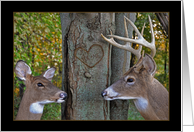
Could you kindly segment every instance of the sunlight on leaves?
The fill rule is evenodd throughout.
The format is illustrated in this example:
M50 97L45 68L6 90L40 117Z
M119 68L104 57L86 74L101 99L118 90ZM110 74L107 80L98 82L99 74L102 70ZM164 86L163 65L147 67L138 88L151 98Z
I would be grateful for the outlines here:
M62 79L62 74L61 76L62 71L62 35L61 28L60 17L59 13L23 13L19 12L21 13L14 13L14 67L16 66L15 65L18 60L22 60L24 61L31 67L32 73L35 76L42 74L46 69L52 67L52 66L56 66L57 70L55 71L55 75L53 79L54 81L55 79L55 85L57 85L57 87L61 89L62 85L61 81ZM45 105L45 109L46 109L43 114L42 119L58 120L61 118L60 109L61 109L60 105ZM18 82L14 73L14 94L14 98L16 98L19 96L18 88L17 84L24 83L22 82ZM16 99L16 101L14 101L14 116L17 114L18 106L19 101ZM51 115L48 114L51 109L52 106L52 112L53 111Z

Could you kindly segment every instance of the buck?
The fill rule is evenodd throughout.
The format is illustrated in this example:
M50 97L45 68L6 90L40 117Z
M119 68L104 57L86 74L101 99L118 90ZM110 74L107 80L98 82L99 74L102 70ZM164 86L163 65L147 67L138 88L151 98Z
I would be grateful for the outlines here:
M154 77L156 70L156 64L153 58L154 58L156 52L155 45L155 41L154 34L151 20L149 15L149 19L151 34L151 43L147 42L143 37L143 29L141 34L135 25L126 17L124 17L125 37L115 36L117 35L112 35L111 31L111 35L107 35L111 38L109 39L105 37L101 34L104 40L105 40L114 46L129 51L137 56L138 60L136 64L127 71L120 79L104 90L103 90L101 94L104 98L105 100L109 100L122 99L122 100L133 99L135 105L138 110L144 119L149 120L168 120L169 118L169 96L168 92L164 86L156 79ZM138 39L132 39L128 38L127 26L126 25L126 19L134 29L138 36ZM144 50L141 56L142 45L143 46L144 46L150 49L151 49L151 55L147 54L146 53L144 58ZM130 44L130 42L134 43L139 44L139 48L137 50L132 48ZM114 39L115 38L119 40L125 41L125 44L123 45L118 44Z
M51 83L51 81L54 75L55 71L56 68L52 67L53 68L48 69L39 76L35 76L35 77L31 75L32 72L30 68L25 62L20 60L16 64L15 70L16 76L23 80L26 86L26 90L25 91L22 99L20 105L19 110L17 115L16 120L40 120L42 115L44 106L45 104L54 103L60 103L64 102L67 96L67 94L63 91L62 91Z

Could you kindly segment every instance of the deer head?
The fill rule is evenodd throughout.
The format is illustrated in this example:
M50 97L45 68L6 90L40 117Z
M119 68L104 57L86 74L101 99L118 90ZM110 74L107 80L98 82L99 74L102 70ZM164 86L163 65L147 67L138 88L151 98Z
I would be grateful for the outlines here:
M156 70L156 64L153 58L156 52L155 45L155 40L153 31L152 24L150 17L149 18L151 32L151 36L152 40L151 43L147 42L143 37L142 35L143 33L143 29L141 34L137 28L128 18L124 17L124 19L125 33L126 37L119 37L121 36L112 35L112 31L109 39L105 37L101 34L101 35L104 39L105 40L111 44L119 48L129 51L137 56L138 60L138 62L125 73L120 79L104 90L103 90L101 94L104 99L107 100L123 99L124 100L129 99L133 99L136 106L141 115L146 119L158 120L161 119L165 120L168 119L168 92L159 81L154 78L154 77ZM126 22L126 20L131 24L135 31L138 35L138 39L136 40L128 38ZM144 50L141 56L142 45L151 49L151 55L145 53L145 58L144 55ZM140 45L138 50L133 49L131 46L129 42L136 43ZM116 42L115 42L113 38L118 38L116 39L122 40L126 42L125 45L121 45Z
M54 103L60 103L64 102L67 96L67 94L63 91L60 90L60 89L53 85L51 81L54 75L55 71L56 68L53 67L49 69L44 72L39 76L35 76L35 77L31 75L32 72L30 68L25 62L20 60L20 61L17 62L15 69L16 76L22 80L23 80L26 86L26 89L21 102L16 120L40 120L43 110L45 104Z

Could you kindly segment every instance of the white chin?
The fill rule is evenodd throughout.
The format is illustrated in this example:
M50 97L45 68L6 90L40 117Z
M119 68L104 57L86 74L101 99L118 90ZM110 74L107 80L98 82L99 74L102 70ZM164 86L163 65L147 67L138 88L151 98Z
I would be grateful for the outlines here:
M108 97L104 97L105 100L114 100L118 99L123 100L136 99L138 98L134 97L110 97L112 98Z
M114 96L113 98L105 97L104 97L105 100L115 100Z
M64 98L59 98L56 103L61 103L65 101L65 100L62 99Z

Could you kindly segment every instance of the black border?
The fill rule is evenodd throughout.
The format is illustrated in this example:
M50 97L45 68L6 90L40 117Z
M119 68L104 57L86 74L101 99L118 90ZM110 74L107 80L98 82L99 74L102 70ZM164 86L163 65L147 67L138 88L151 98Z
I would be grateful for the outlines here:
M66 131L109 131L181 131L181 84L177 85L181 81L178 75L177 69L180 62L179 53L181 56L181 49L180 51L181 43L181 1L135 1L115 2L110 1L106 2L55 2L51 1L47 2L37 2L33 1L29 2L9 2L11 1L3 2L1 1L1 41L1 67L2 72L1 77L2 78L1 82L1 130L10 131L24 131L22 130L29 131L59 131L57 130ZM11 98L13 90L13 84L5 83L9 80L12 80L13 77L4 75L13 75L13 71L7 69L13 69L13 55L8 55L13 53L13 46L11 50L11 46L13 43L13 23L13 12L170 12L170 30L169 34L170 42L170 84L170 121L13 121L13 105L13 97Z

